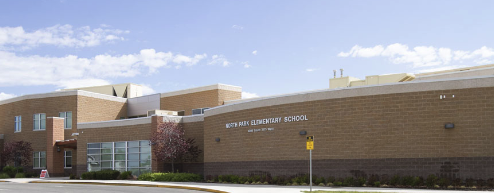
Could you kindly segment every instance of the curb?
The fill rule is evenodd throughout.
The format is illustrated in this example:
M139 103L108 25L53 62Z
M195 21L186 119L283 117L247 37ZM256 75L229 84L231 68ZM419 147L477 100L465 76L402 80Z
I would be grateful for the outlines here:
M28 183L44 183L65 184L76 184L95 185L99 185L120 186L128 186L149 187L169 188L178 189L184 189L202 191L216 193L229 193L227 192L218 190L203 188L194 187L182 186L165 185L153 184L138 184L118 183L111 183L91 182L59 182L39 181L32 181Z

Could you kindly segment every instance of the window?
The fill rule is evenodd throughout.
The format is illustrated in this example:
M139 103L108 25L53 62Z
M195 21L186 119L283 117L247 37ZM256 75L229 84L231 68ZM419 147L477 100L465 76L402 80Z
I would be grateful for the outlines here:
M33 130L45 130L46 128L46 114L42 113L43 114L34 114L33 116L34 122L33 126Z
M96 143L87 143L87 155L88 171L98 171L106 169L110 169L122 171L132 171L132 174L137 175L151 172L151 150L150 143L147 139L142 141L128 141L118 142Z
M204 114L204 111L210 108L200 108L198 109L193 109L192 111L192 115L200 114Z
M43 152L34 152L33 155L34 160L33 161L33 168L36 169L42 169L46 168L46 152L42 151Z
M65 151L64 158L64 168L72 168L72 151Z
M21 132L22 121L21 116L15 116L15 132Z
M64 128L67 129L71 129L72 127L72 112L60 112L59 115L59 117L64 118Z

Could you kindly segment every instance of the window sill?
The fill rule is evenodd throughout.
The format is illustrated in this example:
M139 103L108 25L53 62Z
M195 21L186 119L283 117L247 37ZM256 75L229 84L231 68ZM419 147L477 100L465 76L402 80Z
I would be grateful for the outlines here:
M66 129L73 129L71 128L63 128Z
M21 131L16 131L13 133L21 133Z
M32 168L35 169L40 169L45 170L47 168L45 167L43 168Z
M72 167L64 167L64 169L72 169Z
M42 130L32 130L35 131L46 131L46 129Z

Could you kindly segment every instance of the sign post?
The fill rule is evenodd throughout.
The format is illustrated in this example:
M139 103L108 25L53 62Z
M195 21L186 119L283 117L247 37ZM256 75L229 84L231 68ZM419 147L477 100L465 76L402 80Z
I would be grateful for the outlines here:
M310 152L310 192L312 192L312 151L314 148L314 136L308 136L307 139L307 150L311 151Z

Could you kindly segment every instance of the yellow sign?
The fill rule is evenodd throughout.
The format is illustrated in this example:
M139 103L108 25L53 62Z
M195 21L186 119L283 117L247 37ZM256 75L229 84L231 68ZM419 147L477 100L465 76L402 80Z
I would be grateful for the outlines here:
M307 150L313 150L314 148L314 136L308 136L307 139Z

